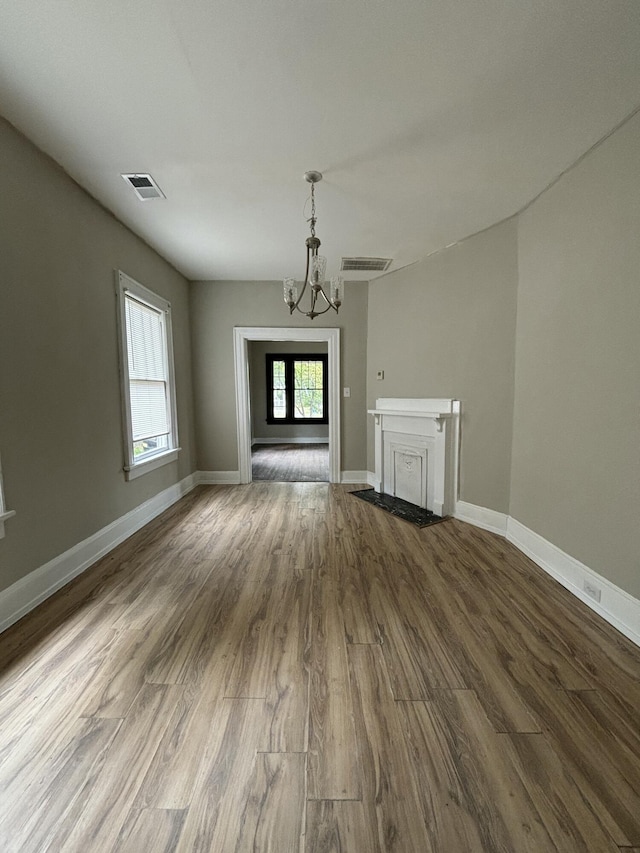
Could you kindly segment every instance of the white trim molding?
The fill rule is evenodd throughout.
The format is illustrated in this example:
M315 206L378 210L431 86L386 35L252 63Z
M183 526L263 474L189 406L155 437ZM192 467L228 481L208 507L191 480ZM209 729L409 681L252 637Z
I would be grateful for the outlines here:
M196 484L196 475L191 475L163 491L21 579L0 593L0 632L5 630L109 552L192 490Z
M505 536L507 531L508 515L493 510L462 501L458 500L455 505L453 516L457 519L473 524L473 525L500 535Z
M301 328L291 327L282 328L264 327L234 327L234 356L238 453L238 465L241 483L251 483L251 425L248 341L271 341L326 342L328 355L329 407L329 480L333 483L340 482L340 339L340 328L306 327Z
M16 515L15 511L3 511L0 515L0 539L4 538L5 532L4 525L5 521Z
M367 473L368 475L367 482L369 486L373 487L376 492L382 492L382 484L380 480L376 476L375 472L368 471Z
M508 517L506 538L551 576L633 642L640 647L640 601L536 533L526 527L514 518ZM585 584L600 592L601 596L599 603L585 592Z
M368 471L346 470L341 473L341 484L369 484L369 479L370 475Z
M14 510L7 510L4 501L4 491L1 461L0 459L0 539L4 538L5 533L4 522L16 515Z
M239 485L241 482L239 471L198 471L195 476L197 485Z
M125 466L124 469L127 481L133 480L167 464L177 461L179 452L182 448L174 448L154 456L144 461L131 466Z
M275 445L280 444L297 444L301 445L306 444L328 444L329 440L328 437L302 437L298 437L282 438L263 438L253 437L251 441L252 447L257 444Z

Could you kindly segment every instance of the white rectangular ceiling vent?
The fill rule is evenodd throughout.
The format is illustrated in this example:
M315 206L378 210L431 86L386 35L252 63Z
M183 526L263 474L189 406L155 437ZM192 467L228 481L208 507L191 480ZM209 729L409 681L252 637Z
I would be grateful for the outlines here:
M354 257L348 258L342 257L341 271L381 272L387 271L393 259L369 257Z
M143 201L153 199L162 198L166 197L153 178L148 174L134 173L132 174L122 174L123 179L132 186L139 199Z

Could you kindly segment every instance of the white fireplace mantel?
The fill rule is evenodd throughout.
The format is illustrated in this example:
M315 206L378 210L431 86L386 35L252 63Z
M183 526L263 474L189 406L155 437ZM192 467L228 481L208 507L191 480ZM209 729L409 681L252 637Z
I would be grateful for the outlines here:
M429 398L378 398L375 409L368 410L375 420L375 490L407 500L443 516L453 512L456 495L459 435L460 403L453 399Z

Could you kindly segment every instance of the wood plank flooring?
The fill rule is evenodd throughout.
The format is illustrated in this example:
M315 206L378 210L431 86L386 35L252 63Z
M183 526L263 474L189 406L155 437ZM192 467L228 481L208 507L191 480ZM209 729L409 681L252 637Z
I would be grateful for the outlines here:
M199 487L0 637L0 852L5 853L534 853L616 853L640 850L640 651L501 538L453 520L420 530L348 495L352 487L315 483L253 483L247 486Z
M303 444L254 445L252 449L252 479L257 481L302 482L327 482L329 478L329 456L327 443Z

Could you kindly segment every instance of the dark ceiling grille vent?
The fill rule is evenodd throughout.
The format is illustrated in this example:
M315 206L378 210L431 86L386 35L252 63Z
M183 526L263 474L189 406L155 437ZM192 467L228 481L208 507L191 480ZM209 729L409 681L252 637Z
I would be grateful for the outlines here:
M134 190L139 199L143 201L152 199L165 198L164 194L152 177L148 174L134 173L132 174L122 174L123 178Z
M354 257L348 258L342 257L341 271L383 272L387 270L391 264L393 259L384 258L362 257Z

